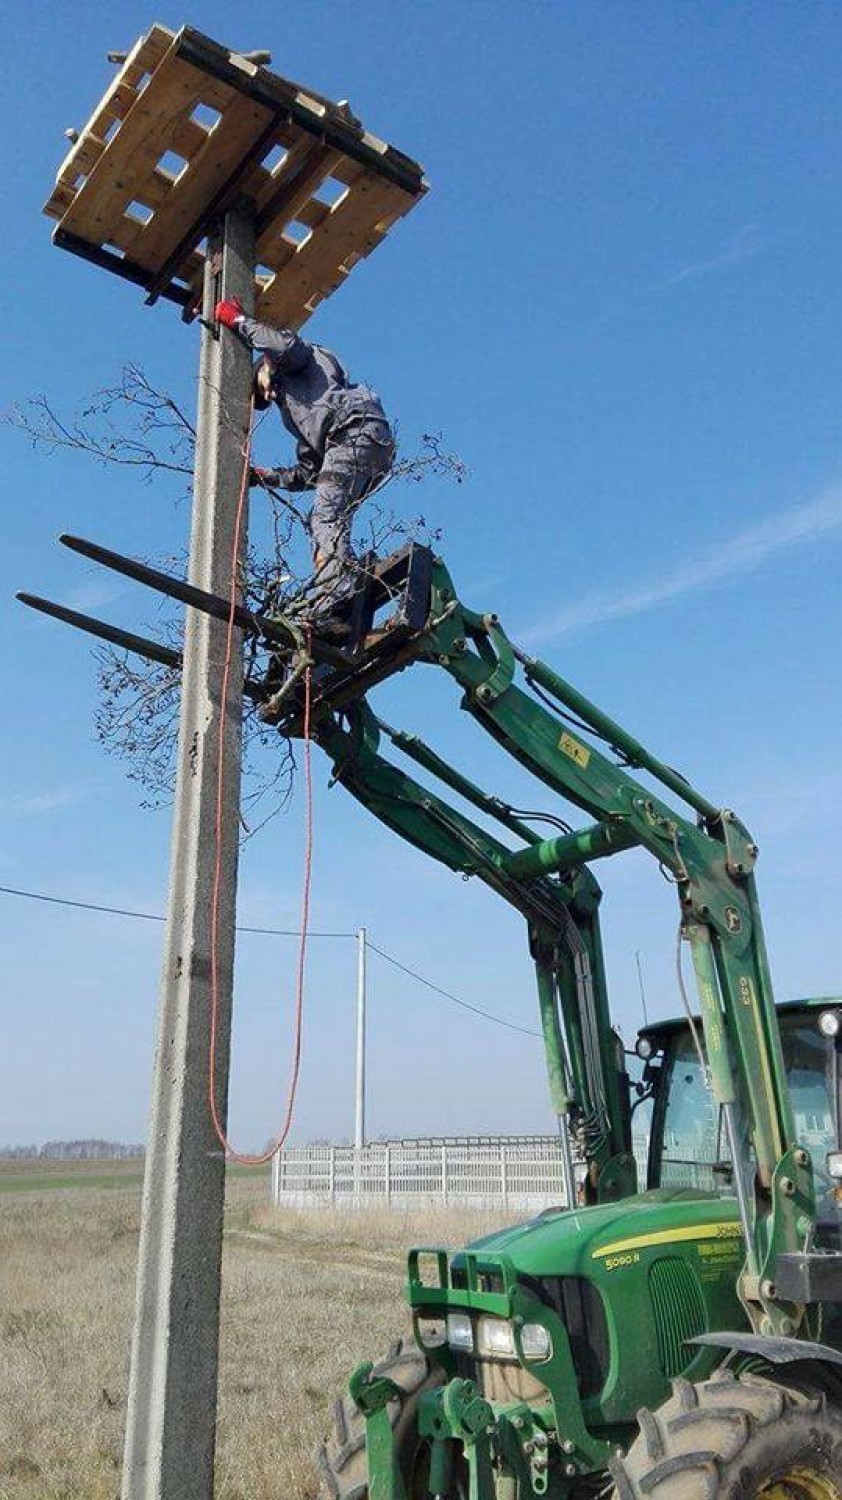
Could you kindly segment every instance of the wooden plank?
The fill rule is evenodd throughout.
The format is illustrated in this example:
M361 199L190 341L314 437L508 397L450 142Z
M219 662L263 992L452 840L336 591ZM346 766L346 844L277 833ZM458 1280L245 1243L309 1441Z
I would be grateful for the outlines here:
M318 143L310 142L307 151L293 150L279 171L274 189L263 204L258 204L257 227L257 257L266 264L272 265L271 253L281 228L297 219L314 192L330 174L340 155Z
M367 170L364 165L346 156L339 162L331 175L345 186L353 186L365 176Z
M171 152L182 157L189 163L207 142L209 133L208 129L189 117L175 122L167 137L165 144L162 140L162 155Z
M271 250L271 260L264 260L260 252L257 253L257 265L266 268L276 275L283 271L296 254L298 247L294 241L278 237Z
M111 102L120 92L127 76L131 75L141 58L145 56L147 47L151 50L149 55L155 57L158 61L171 46L176 36L166 28L153 26L149 33L139 39L130 52L126 60L80 133L82 139L89 134L99 135L104 134L107 123L116 117L111 108ZM101 124L101 118L105 119L106 124Z
M136 56L130 56L123 65L122 76L135 89L145 75L153 73L173 41L174 33L167 28L154 24L142 41L142 46Z
M163 153L162 144L167 140L173 125L186 119L207 94L207 80L203 74L170 52L158 68L153 82L142 92L130 114L110 141L79 192L63 226L68 232L97 244L108 238L110 228L121 216L127 204L136 197L139 184L153 169Z
M271 175L269 192L257 199L257 213L258 233L262 233L271 221L282 218L286 222L296 217L298 209L324 181L341 158L341 154L304 135L291 149L282 165Z
M281 326L300 326L314 297L320 300L342 282L351 266L371 251L392 223L412 206L416 199L395 185L371 174L333 208L329 216L319 227L319 231L299 248L261 300L260 317ZM265 265L272 262L262 256Z
M80 141L70 163L62 169L57 180L64 185L71 185L75 183L79 175L87 175L92 169L99 157L106 148L106 141L101 137L91 134Z
M82 185L77 183L78 176L89 174L108 144L103 138L89 134L78 142L74 152L67 158L58 175L56 189L44 210L48 213L59 188L63 189L64 212L70 205L73 195ZM209 131L203 126L188 117L174 126L168 142L161 155L171 154L182 157L187 164L207 142ZM156 169L155 175L163 178L167 175L164 171ZM150 206L157 206L159 198L150 201ZM168 181L171 185L173 179L169 176ZM67 192L70 188L70 198Z
M150 269L158 269L200 217L214 197L229 179L249 149L272 121L272 111L240 96L227 109L201 149L190 162L189 169L170 192L165 211L153 216L137 243L135 255L138 263ZM133 196L143 201L142 185Z
M74 189L59 185L53 192L50 198L43 208L43 213L50 217L60 221L71 205L75 196Z
M331 205L315 197L311 197L299 207L295 215L296 221L306 226L313 231L331 214Z

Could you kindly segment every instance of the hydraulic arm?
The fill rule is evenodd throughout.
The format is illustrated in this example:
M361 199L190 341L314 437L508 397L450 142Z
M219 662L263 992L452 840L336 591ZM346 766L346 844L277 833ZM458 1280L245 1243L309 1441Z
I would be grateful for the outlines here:
M509 847L384 758L379 751L380 729L470 803L537 848L540 837L497 799L492 798L443 762L420 741L380 726L368 704L361 702L349 709L347 729L333 717L320 721L316 736L334 762L336 779L381 820L408 841L457 872L478 877L526 917L536 969L541 1020L553 1106L563 1139L567 1189L573 1202L571 1138L575 1138L588 1163L587 1195L595 1200L623 1196L635 1190L636 1178L629 1123L621 1098L617 1074L617 1042L610 1028L598 922L599 884L582 864L571 866L566 875L536 873L525 880L508 872Z
M810 1156L796 1142L753 872L758 850L738 817L712 803L542 662L517 650L494 615L473 613L459 601L444 563L432 561L426 623L396 653L392 671L420 661L441 667L462 690L461 707L532 774L592 820L577 830L562 826L546 839L499 799L482 791L417 738L379 724L362 694L389 673L383 665L345 672L322 668L315 705L313 734L334 762L336 778L394 831L455 870L477 876L524 914L528 921L554 1105L564 1125L586 1146L589 1197L606 1198L635 1190L628 1128L619 1094L616 1041L611 1031L597 916L599 889L587 866L632 846L646 849L677 884L682 935L691 947L712 1091L727 1124L746 1250L739 1294L758 1333L792 1333L802 1309L777 1299L773 1273L778 1253L803 1248L815 1216ZM380 752L381 730L412 760L507 831L504 843L390 763ZM643 771L664 790L655 792L634 773ZM292 709L285 727L296 733L299 723Z

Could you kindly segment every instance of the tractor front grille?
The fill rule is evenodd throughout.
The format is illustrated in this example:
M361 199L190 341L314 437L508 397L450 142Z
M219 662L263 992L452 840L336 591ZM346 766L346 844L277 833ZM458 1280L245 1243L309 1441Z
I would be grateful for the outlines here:
M459 1377L473 1380L483 1398L492 1403L517 1403L544 1404L550 1401L550 1395L546 1387L516 1360L482 1357L474 1354L460 1353L455 1358L456 1373Z
M706 1331L705 1302L697 1276L687 1262L676 1257L662 1257L652 1265L649 1272L649 1283L661 1368L666 1378L673 1378L681 1373L691 1361L696 1351L684 1342Z
M607 1320L601 1295L592 1282L581 1276L544 1277L522 1276L520 1283L559 1316L567 1331L580 1396L584 1399L600 1393L608 1376L610 1361L610 1347Z

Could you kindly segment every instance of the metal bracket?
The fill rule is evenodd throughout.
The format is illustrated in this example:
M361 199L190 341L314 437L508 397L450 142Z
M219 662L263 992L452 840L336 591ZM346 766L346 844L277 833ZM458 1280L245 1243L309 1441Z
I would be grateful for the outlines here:
M365 1418L369 1500L406 1500L405 1490L397 1459L388 1407L392 1401L402 1402L405 1394L397 1384L388 1377L373 1375L373 1365L369 1362L358 1367L350 1379L349 1388L352 1399Z
M486 1500L494 1494L490 1430L494 1425L494 1416L491 1406L482 1398L473 1382L467 1379L455 1378L424 1401L421 1411L420 1433L432 1439L437 1460L443 1451L440 1446L454 1439L462 1443L469 1470L468 1500Z
M387 1377L373 1375L373 1364L369 1362L359 1366L350 1379L349 1386L351 1397L363 1415L367 1417L384 1409L390 1401L402 1398L403 1393L396 1383Z
M530 1407L524 1405L501 1415L498 1422L502 1454L512 1470L528 1476L532 1491L537 1495L544 1495L548 1487L549 1455L549 1435Z
M727 809L722 809L718 820L721 828L726 850L726 868L733 879L746 878L753 870L758 856L758 848L741 822L734 813Z
M507 636L499 627L498 617L494 614L487 614L481 617L481 625L489 640L496 656L497 663L487 679L478 685L475 691L476 698L483 706L488 706L495 702L510 686L514 678L515 662L514 652ZM465 611L466 623L470 621L469 612Z

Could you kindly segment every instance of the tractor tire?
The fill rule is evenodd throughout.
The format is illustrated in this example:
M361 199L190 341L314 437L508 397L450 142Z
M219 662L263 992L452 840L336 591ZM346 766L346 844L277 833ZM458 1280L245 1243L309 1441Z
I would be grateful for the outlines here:
M609 1466L614 1485L611 1500L842 1500L842 1409L818 1389L799 1388L757 1375L721 1371L697 1386L682 1378L675 1381L670 1399L655 1412L644 1409L638 1413L640 1431L625 1457L617 1457Z
M422 1447L417 1436L417 1417L418 1399L421 1393L443 1383L443 1372L431 1366L413 1341L402 1341L395 1344L374 1368L374 1374L392 1379L405 1393L401 1402L395 1401L388 1408L401 1470L410 1500L424 1494L426 1486L419 1490L419 1467L424 1468ZM335 1401L333 1431L316 1452L323 1496L328 1500L367 1500L368 1486L364 1418L348 1395Z

